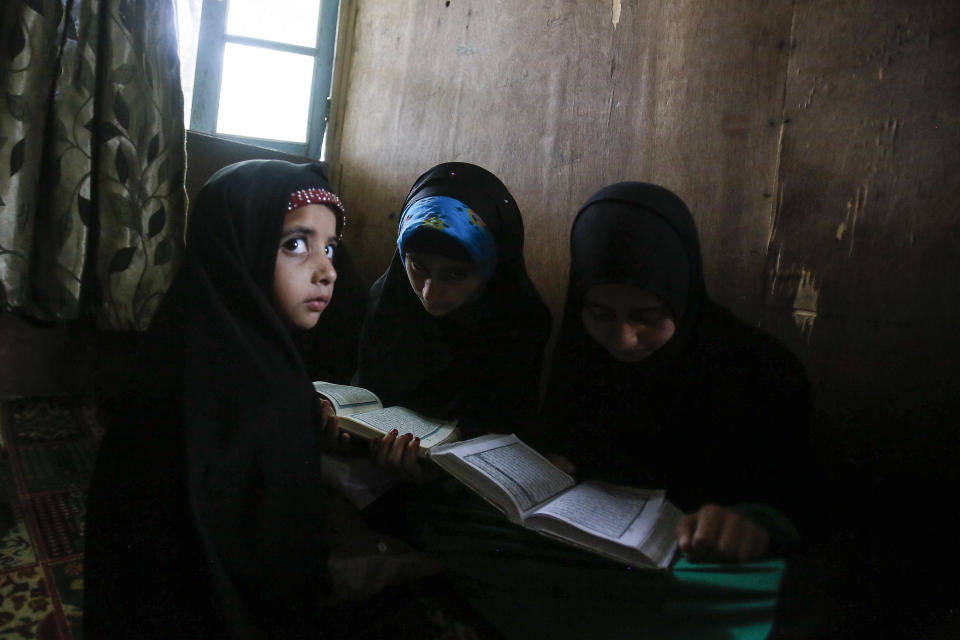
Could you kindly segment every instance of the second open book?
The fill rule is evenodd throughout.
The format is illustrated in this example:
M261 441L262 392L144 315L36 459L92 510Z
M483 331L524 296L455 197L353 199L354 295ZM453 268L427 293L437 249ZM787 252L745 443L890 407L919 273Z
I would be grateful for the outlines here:
M677 550L676 525L683 514L665 499L663 492L638 489L591 481L577 482L515 436L491 434L465 441L436 446L429 454L433 461L505 513L509 520L526 528L638 568L667 569Z

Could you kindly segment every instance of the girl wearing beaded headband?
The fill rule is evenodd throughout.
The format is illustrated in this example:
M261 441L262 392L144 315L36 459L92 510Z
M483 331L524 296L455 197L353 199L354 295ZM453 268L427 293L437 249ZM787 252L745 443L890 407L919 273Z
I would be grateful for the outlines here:
M191 213L185 260L144 341L137 381L109 421L88 496L84 622L88 638L176 637L193 638L322 637L319 603L327 596L328 518L320 500L319 433L334 422L315 402L313 388L294 336L315 326L331 299L337 274L332 262L343 224L344 210L319 165L257 160L232 165L216 173L199 192Z
M329 206L334 212L337 218L337 236L341 237L343 228L346 224L345 210L342 203L337 195L324 188L310 187L311 188L300 189L290 194L287 206L287 211L289 212L301 207L307 206L311 204L316 204Z

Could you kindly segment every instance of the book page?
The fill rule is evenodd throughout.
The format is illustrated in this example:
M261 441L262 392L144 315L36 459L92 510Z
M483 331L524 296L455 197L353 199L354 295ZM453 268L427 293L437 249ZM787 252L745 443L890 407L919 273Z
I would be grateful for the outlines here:
M589 481L576 486L540 508L528 517L527 523L533 529L611 558L638 567L663 569L670 565L677 546L675 528L682 514L666 500L662 491L653 491Z
M668 567L677 547L676 528L682 513L666 500L663 491L647 490L588 481L573 488L539 509L527 519L535 529L635 566Z
M313 385L316 392L326 397L333 403L335 412L338 416L346 416L381 408L381 403L378 397L369 390L354 386L342 385L320 381L314 381Z
M644 554L656 562L657 557L662 560L657 564L662 568L667 565L678 547L678 540L676 534L676 528L683 516L682 512L673 505L664 499L660 509L660 513L656 525L639 545Z
M538 453L514 437L514 441L463 456L463 460L482 473L505 491L524 513L573 484L573 478L560 470Z
M642 517L650 502L650 495L610 485L584 483L564 493L539 509L538 514L552 516L576 526L595 535L614 540L622 539Z
M354 415L353 420L365 424L384 434L388 433L393 429L397 429L400 435L410 433L421 440L420 448L428 448L437 443L445 441L455 428L455 421L446 421L433 419L422 416L411 410L397 406L366 412L361 415Z

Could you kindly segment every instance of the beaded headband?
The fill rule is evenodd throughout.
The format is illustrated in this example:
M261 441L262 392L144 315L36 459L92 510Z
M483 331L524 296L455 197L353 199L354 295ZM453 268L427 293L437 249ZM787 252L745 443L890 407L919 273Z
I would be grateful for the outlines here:
M312 187L310 188L301 189L290 194L288 201L287 208L288 212L307 205L314 204L332 205L339 214L340 222L340 227L345 226L346 222L345 211L344 207L338 196L325 189Z

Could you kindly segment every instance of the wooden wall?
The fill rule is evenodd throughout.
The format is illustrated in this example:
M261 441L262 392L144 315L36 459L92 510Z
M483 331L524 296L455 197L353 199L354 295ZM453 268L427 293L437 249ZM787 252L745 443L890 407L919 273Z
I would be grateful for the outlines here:
M336 170L350 217L346 241L356 249L363 275L369 282L385 268L392 252L399 206L417 175L439 161L460 160L481 164L499 175L515 195L527 222L527 260L532 275L553 310L560 309L566 281L568 227L581 202L600 186L626 179L653 181L674 189L689 205L699 224L710 293L719 301L780 337L805 360L817 393L816 435L821 456L834 468L894 480L955 474L958 447L956 387L960 372L960 303L957 204L960 186L960 6L951 0L754 0L678 1L628 0L358 0L344 5L355 13Z

